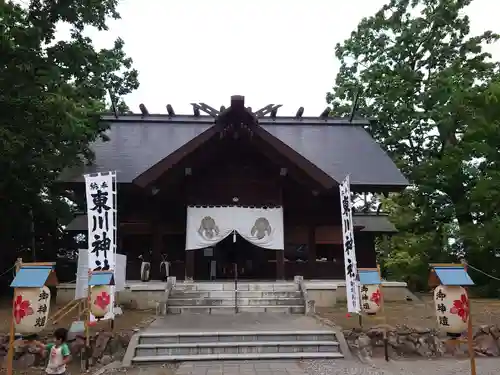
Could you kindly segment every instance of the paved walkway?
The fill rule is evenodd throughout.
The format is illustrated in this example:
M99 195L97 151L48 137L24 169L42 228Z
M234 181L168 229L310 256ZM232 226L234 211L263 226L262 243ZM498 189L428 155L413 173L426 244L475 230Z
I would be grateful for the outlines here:
M306 375L305 371L299 367L298 362L293 360L281 360L271 361L256 360L254 361L224 361L202 362L183 362L175 373L177 375Z
M298 362L293 360L259 361L224 361L202 362L183 362L174 375L402 375L470 375L469 361L465 360L444 359L440 360L430 360L420 359L405 361L396 361L387 363L383 360L374 360L372 365L362 364L356 361L341 360L310 360ZM477 375L499 375L499 361L496 357L491 359L478 359L477 364Z
M331 331L332 328L324 326L311 317L299 314L257 313L243 312L245 313L231 314L181 314L169 315L157 318L144 332L167 332L171 333L178 332L207 332L242 331L291 331L318 330Z

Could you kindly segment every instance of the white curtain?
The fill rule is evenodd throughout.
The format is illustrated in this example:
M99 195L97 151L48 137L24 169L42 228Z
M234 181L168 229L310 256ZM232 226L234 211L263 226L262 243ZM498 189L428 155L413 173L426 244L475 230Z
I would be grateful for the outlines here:
M234 229L232 225L231 218L229 211L230 207L188 207L187 212L186 243L186 250L200 249L213 246L231 234Z
M268 249L284 250L283 214L283 210L281 207L271 208L258 208L232 207L233 213L233 227L244 239L257 246Z
M257 246L268 249L283 250L284 246L283 213L282 207L270 208L253 208L233 206L225 207L188 207L187 216L186 241L186 250L199 249L212 246L221 241L235 231L238 233L246 240Z

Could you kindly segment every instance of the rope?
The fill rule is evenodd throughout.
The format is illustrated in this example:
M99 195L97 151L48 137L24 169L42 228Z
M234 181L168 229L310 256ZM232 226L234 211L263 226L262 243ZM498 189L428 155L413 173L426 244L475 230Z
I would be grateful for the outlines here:
M0 275L1 278L3 276L15 268L15 265L11 267L7 270L1 274Z
M476 268L468 263L467 262L467 266L476 271L490 278L495 280L500 281L500 278L496 277L485 272L477 268Z

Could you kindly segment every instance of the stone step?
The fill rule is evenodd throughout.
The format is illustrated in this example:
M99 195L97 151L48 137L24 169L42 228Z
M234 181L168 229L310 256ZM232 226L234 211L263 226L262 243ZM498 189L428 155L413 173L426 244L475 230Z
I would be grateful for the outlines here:
M200 361L223 360L247 360L294 359L300 359L319 358L323 359L330 358L343 358L342 354L338 352L331 353L323 352L299 352L295 353L259 353L217 354L195 355L183 355L161 356L147 356L141 357L137 356L132 359L132 364L147 363L155 362L159 363L175 361Z
M235 313L235 305L227 306L202 306L167 306L167 314L195 313L202 314L219 314L223 313L230 314ZM245 306L238 306L238 312L264 312L283 313L302 314L306 311L304 305L282 306L276 306L278 305L270 306L249 305Z
M323 342L338 342L334 332L326 330L298 331L293 332L273 331L237 331L215 332L185 332L173 333L151 332L145 332L140 334L138 343L141 345L181 344L188 343L192 344L207 343L237 343L260 342L293 342L297 341L304 342L318 341Z
M257 283L246 283L242 282L237 285L238 290L245 291L298 291L298 286L295 282ZM226 283L209 282L205 283L177 283L174 290L191 291L235 291L235 286L234 282Z
M169 300L179 298L183 299L198 298L234 298L235 292L234 290L230 291L188 291L176 290L174 289L169 296ZM252 291L238 290L237 293L238 297L245 298L301 298L301 292L297 290L295 291Z
M196 299L190 298L169 298L168 302L168 306L235 306L235 299L234 298L200 298ZM302 305L303 301L301 298L238 298L237 301L238 306L255 306L253 305L261 306Z
M226 354L265 353L297 353L326 352L328 353L339 352L338 342L332 341L292 341L288 342L276 341L263 342L255 341L253 342L216 342L172 344L141 344L136 347L135 356L141 357L156 356L195 355Z

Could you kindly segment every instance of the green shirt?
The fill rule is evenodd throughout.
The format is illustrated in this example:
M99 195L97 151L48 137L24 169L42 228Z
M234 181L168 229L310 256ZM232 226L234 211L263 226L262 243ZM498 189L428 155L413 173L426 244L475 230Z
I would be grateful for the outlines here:
M62 345L58 346L52 343L46 345L46 349L48 353L49 358L48 360L48 364L46 369L46 373L51 375L62 374L66 372L66 366L63 362L63 358L70 356L70 351L68 346L65 342Z

